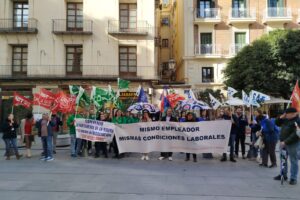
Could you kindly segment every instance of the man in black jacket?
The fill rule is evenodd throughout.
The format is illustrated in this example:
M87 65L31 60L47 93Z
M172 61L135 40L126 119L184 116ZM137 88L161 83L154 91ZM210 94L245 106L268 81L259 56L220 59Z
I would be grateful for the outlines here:
M287 150L291 165L290 170L290 184L292 185L296 185L297 183L298 167L298 162L297 149L299 145L299 138L297 135L297 127L300 127L300 122L298 114L296 109L294 108L288 108L285 112L280 118L276 120L276 125L281 127L280 136L280 144L281 148L285 148ZM287 180L287 164L286 167L283 173L284 173L284 179ZM279 175L275 177L274 176L274 180L281 180L281 175Z
M178 120L174 117L172 116L172 112L173 112L171 108L168 108L166 112L166 116L162 117L161 121L172 122L177 122ZM172 152L161 152L161 157L160 155L159 160L162 160L168 158L170 162L171 160L172 162Z

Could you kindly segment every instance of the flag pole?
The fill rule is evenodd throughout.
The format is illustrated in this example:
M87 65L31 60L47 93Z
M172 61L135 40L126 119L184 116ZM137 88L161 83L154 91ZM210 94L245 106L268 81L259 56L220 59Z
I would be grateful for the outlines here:
M13 114L14 110L14 105L12 105L11 114Z

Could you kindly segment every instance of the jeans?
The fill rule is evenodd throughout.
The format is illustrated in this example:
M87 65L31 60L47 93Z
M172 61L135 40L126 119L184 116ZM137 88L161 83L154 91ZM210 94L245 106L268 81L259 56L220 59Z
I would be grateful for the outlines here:
M236 135L235 134L231 134L229 140L228 146L230 146L230 158L233 158L234 150L234 146L236 138ZM224 153L223 156L225 159L227 157L227 153Z
M106 158L108 156L107 149L107 143L105 142L95 142L95 154L96 156L100 156L100 152L101 150Z
M57 137L59 132L53 131L53 151L56 151L56 149Z
M286 145L286 149L287 149L290 160L291 165L290 168L290 172L291 174L290 179L297 180L298 170L298 160L297 151L299 144L299 142L296 143L291 145Z
M53 153L52 140L53 136L43 136L41 137L43 148L45 158L49 157L51 158L53 157Z
M77 135L74 134L70 135L70 143L71 145L70 144L71 150L71 155L76 155L76 136Z
M236 141L235 148L235 154L238 155L239 151L239 143L241 143L242 153L243 157L245 154L245 143L246 135L244 134L238 134L236 135L236 139L235 143Z
M76 138L76 155L79 155L82 151L82 139L78 138Z
M18 155L17 140L16 138L12 138L10 139L4 139L5 144L6 148L6 156L9 157L10 155L10 148L13 147L15 154Z

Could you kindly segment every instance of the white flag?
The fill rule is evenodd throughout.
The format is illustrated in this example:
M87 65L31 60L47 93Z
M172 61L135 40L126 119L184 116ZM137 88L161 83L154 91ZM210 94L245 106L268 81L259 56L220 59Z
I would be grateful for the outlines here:
M78 105L81 98L85 91L80 85L78 96L77 94L76 101L77 106Z
M218 100L209 93L210 101L210 103L214 110L215 110L221 106L222 105L219 100Z
M245 105L247 105L248 108L250 105L250 98L242 89L242 98Z
M254 90L252 90L250 94L250 104L256 106L260 107L258 106L260 106L259 103L262 103L266 101L266 100L270 100L270 96L267 95Z
M196 99L198 98L196 98L194 93L193 93L192 89L189 89L188 94L187 92L188 99L198 100Z
M227 91L227 95L229 99L234 97L232 96L238 92L238 91L231 87L228 87Z

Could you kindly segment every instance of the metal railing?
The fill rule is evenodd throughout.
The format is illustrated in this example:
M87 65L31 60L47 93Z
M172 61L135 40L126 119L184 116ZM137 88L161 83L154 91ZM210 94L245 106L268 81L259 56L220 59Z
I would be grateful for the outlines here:
M235 55L244 48L247 44L234 44L232 45L231 45L230 49L229 53L230 51L230 55Z
M194 13L195 19L220 19L220 9L218 8L206 8L204 9L195 9Z
M140 79L158 79L158 74L154 66L136 66L136 72L129 75L124 74L119 72L119 66L115 65L85 65L81 66L82 71L78 70L73 72L67 72L67 67L64 65L27 65L27 73L23 74L20 74L12 72L12 65L0 65L0 78L16 78L20 77L25 78L42 78L46 79L61 78L113 78L125 76L126 77Z
M195 55L221 55L222 53L221 45L211 44L199 44L201 45L196 44L195 47Z
M37 33L37 20L32 18L25 20L1 19L0 20L0 33Z
M231 19L256 19L256 10L251 8L252 9L248 8L232 8L230 11L229 15Z
M92 34L93 32L93 21L91 20L75 20L75 21L63 19L53 19L52 22L52 29L53 33L58 34Z
M110 20L112 21L108 21L108 33L111 34L137 34L146 35L150 32L152 27L151 27L147 21L126 21Z
M281 7L270 7L266 9L264 14L264 18L292 18L292 12L291 8Z

